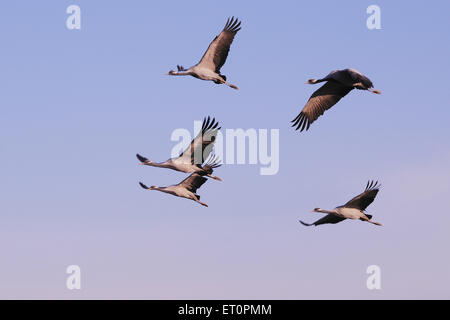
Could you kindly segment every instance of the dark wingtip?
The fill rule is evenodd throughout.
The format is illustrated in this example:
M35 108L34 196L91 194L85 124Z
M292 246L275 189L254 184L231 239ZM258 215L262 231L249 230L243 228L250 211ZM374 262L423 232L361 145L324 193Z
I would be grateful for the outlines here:
M366 190L365 188L366 192L367 190L371 190L380 189L381 185L377 179L377 181L371 180L369 180L366 186Z
M306 114L302 111L296 118L291 121L292 125L290 126L295 127L296 127L295 130L300 130L300 132L307 131L310 127L311 123L308 118Z
M209 131L216 130L218 130L217 131L221 129L221 127L217 128L219 124L219 122L213 117L211 120L211 116L206 117L208 118L205 117L203 121L202 128L202 133L204 134Z
M241 20L240 22L238 17L236 17L236 19L233 15L231 18L229 17L223 29L224 30L236 33L240 30Z

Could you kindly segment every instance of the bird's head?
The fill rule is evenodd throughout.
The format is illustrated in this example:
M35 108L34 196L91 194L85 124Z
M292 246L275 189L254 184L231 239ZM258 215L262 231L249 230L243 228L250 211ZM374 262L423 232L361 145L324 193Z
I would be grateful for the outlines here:
M145 157L140 155L141 154L136 154L136 156L140 162L138 163L141 165L150 165L154 163Z
M144 183L140 182L139 181L139 185L144 189L149 190L154 190L159 189L155 186L147 187Z
M317 83L317 80L315 79L310 79L306 81L305 84L313 84Z
M178 73L176 71L172 70L171 70L165 75L175 75Z
M139 163L139 165L150 165L150 166L154 164L154 162L147 159L146 160Z
M313 212L320 212L321 209L319 208L315 208L314 207Z

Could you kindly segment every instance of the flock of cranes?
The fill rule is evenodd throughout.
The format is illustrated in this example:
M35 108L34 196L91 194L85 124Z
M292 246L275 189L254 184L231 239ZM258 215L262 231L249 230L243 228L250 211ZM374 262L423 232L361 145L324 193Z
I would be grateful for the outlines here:
M179 184L167 187L158 187L154 186L148 187L140 181L141 187L147 190L156 190L195 201L207 207L207 204L200 201L200 197L196 192L207 180L206 176L215 180L222 181L219 177L212 175L214 169L221 166L220 161L212 152L213 147L217 133L221 129L215 119L209 117L204 119L201 130L198 135L194 138L188 147L179 156L160 163L153 162L138 154L136 155L141 164L145 165L170 169L186 173L191 173L191 175Z
M147 190L155 190L192 200L197 202L204 206L209 207L206 203L200 201L200 195L196 194L198 188L200 188L208 179L204 177L205 174L211 177L210 173L211 174L215 168L219 167L220 165L216 157L211 157L201 168L206 173L201 173L195 172L193 173L181 182L179 184L166 187L160 187L154 186L148 187L141 182L139 183L141 187ZM219 178L215 177L217 180L221 180Z
M147 187L144 183L139 182L140 186L147 190L155 190L195 201L204 206L209 206L200 200L197 190L210 178L221 181L219 177L212 175L215 169L221 166L220 161L212 152L217 133L221 129L215 119L204 118L201 130L188 147L177 157L171 158L164 162L154 162L139 154L136 155L142 165L171 169L190 174L187 178L178 184L166 187L159 187L155 186ZM351 68L333 71L323 78L319 79L309 79L306 84L326 83L313 93L298 116L291 121L296 130L307 131L312 123L354 89L365 90L377 94L382 94L379 90L374 89L372 81L357 70ZM177 64L177 71L171 70L166 75L177 76L190 76L207 81L212 81L216 84L224 84L234 89L239 89L236 85L227 82L227 77L221 73L221 69L227 59L230 47L236 34L241 28L241 22L233 17L228 19L221 33L215 37L199 62L195 65L187 69ZM327 214L315 222L310 224L300 221L304 226L316 226L324 224L335 224L346 219L354 219L368 222L380 226L381 224L372 220L372 216L365 213L366 208L373 202L380 188L378 182L369 181L364 192L353 198L344 205L336 207L332 210L327 210L316 208L312 211Z

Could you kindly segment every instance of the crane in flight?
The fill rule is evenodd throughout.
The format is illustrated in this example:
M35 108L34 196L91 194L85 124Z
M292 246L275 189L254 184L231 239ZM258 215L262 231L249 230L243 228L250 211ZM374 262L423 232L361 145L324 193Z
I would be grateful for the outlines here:
M195 65L187 69L177 64L177 71L171 70L165 75L178 76L192 76L201 80L212 81L217 84L225 84L234 89L238 89L238 87L231 83L227 82L227 77L221 73L221 69L227 58L231 44L236 34L240 29L241 22L233 17L228 19L221 33L213 39L200 61Z
M339 206L332 210L327 210L316 208L312 211L315 212L326 213L327 215L313 223L309 224L300 220L299 222L306 226L317 226L323 224L335 224L346 219L355 219L365 221L380 226L382 225L378 222L372 221L372 216L365 213L365 209L373 202L380 188L379 182L369 181L366 186L366 190L346 203L345 205Z
M192 200L208 208L208 205L200 200L200 195L197 194L197 191L208 179L203 176L206 174L195 172L178 184L166 187L159 187L155 186L147 187L144 183L140 182L139 183L142 188L148 190L154 190L162 192L176 196ZM212 157L203 167L204 172L212 173L215 168L220 167L216 157Z
M321 79L311 79L306 82L308 84L314 84L322 82L327 82L313 93L300 113L296 118L292 120L292 127L296 127L295 130L308 130L311 124L319 118L324 112L332 107L342 98L354 89L366 90L376 94L382 94L379 90L374 89L371 80L355 69L346 69L342 70L334 70L325 77Z

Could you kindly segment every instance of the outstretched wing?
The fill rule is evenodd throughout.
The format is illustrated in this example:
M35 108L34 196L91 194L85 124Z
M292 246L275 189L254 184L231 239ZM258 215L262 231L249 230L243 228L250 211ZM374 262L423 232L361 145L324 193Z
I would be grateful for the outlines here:
M196 137L191 143L186 150L182 153L178 159L179 161L187 163L196 164L200 167L205 161L211 152L218 132L222 128L218 127L218 124L213 117L212 121L209 116L203 120L202 129Z
M220 70L227 58L229 52L230 46L237 32L241 29L240 26L241 22L233 17L228 19L224 28L220 34L212 41L207 50L200 61L197 65L204 67L213 71L220 74Z
M323 224L335 224L342 221L346 219L347 218L340 217L332 214L328 214L315 222L310 224L304 222L300 220L298 221L301 223L306 226L315 226Z
M180 183L179 182L178 186L181 186L194 193L198 192L197 191L208 179L202 176L197 173L192 173L189 177L185 179Z
M336 104L339 100L350 92L353 88L334 81L327 81L324 85L314 92L300 113L292 122L292 126L301 131L309 129L310 125L326 111Z
M374 182L375 181L369 181L366 186L366 187L365 191L352 199L346 203L343 207L352 208L358 209L364 211L374 200L378 192L379 192L380 186L378 183L378 181Z
M215 155L211 155L211 156L207 161L202 167L202 168L206 173L207 174L212 174L215 168L217 168L221 166L220 159Z

